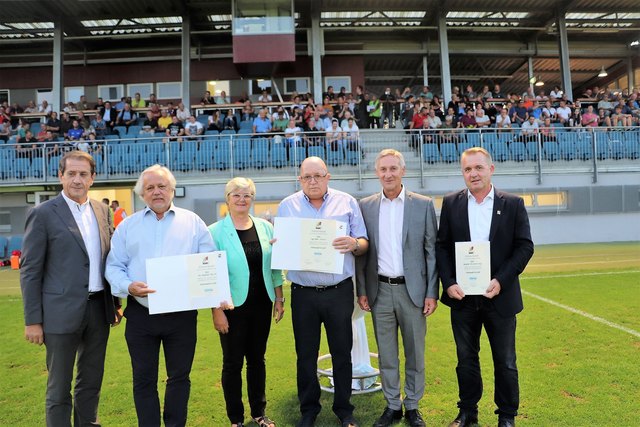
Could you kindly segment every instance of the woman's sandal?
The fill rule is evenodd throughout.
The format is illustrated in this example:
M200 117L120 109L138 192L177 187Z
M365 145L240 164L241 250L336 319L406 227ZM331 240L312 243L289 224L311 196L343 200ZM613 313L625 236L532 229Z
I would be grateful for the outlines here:
M232 427L245 427L243 422L237 422L239 423L235 423L230 426Z
M269 417L262 415L264 416L258 417L253 419L256 424L260 427L275 427L276 423L268 418Z

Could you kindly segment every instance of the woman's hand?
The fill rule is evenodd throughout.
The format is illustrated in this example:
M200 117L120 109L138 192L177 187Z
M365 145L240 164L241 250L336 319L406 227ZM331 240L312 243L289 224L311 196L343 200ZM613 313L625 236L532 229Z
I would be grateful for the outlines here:
M215 308L211 310L213 319L214 327L219 333L224 334L228 333L229 329L229 326L227 318L223 310L219 308Z
M285 311L284 307L284 303L280 301L276 301L274 304L273 311L273 318L274 318L276 323L277 323L281 320L283 316Z

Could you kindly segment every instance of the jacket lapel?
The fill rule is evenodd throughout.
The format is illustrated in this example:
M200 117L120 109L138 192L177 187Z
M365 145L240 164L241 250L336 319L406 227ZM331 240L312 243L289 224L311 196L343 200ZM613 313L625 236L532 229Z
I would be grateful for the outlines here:
M228 247L225 247L224 250L228 251L232 250L236 252L240 255L244 256L244 250L241 242L232 220L231 216L232 215L228 214L223 220L224 233L229 240L232 244Z
M503 194L494 189L494 199L492 219L491 224L489 238L490 241L493 241L494 236L501 223L502 217L504 214L504 201Z
M405 243L407 239L411 222L410 223L412 213L413 205L413 200L412 193L405 190L405 197L403 217L402 234L402 246L404 247Z
M458 198L458 213L460 216L458 224L463 224L462 228L463 236L463 241L471 241L469 224L468 207L468 190L464 190L459 193Z
M90 200L90 204L95 216L97 222L97 226L99 231L100 239L101 253L103 257L107 252L107 245L110 239L110 230L104 226L107 222L102 209L99 210L98 201Z
M53 200L54 204L54 211L60 218L64 227L66 227L72 235L84 253L88 258L88 253L83 239L80 231L70 210L68 205L62 195L61 193L57 198Z

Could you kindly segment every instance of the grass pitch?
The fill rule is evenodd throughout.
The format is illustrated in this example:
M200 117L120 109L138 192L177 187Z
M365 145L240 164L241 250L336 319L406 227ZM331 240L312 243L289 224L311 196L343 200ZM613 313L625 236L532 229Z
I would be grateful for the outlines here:
M640 396L640 243L604 244L539 246L522 279L525 309L518 317L517 341L521 391L521 407L517 422L519 426L638 426L638 403ZM47 374L44 359L44 349L24 342L22 308L17 272L2 268L0 272L0 339L0 426L44 426L44 395ZM429 317L426 349L427 376L426 395L420 406L428 425L445 426L456 416L457 386L455 375L456 357L447 307L440 305L434 315ZM208 311L203 309L199 316L199 339L192 375L192 389L189 412L189 426L228 426L221 387L221 348ZM293 336L289 310L280 324L273 325L267 353L267 414L282 426L293 426L298 419ZM113 329L109 343L99 416L104 426L136 426L136 421L132 395L131 369L122 325ZM481 357L485 387L480 407L480 425L495 426L491 356L487 340L483 335ZM381 393L353 397L356 417L362 426L371 425L383 410L385 403ZM317 426L334 426L339 424L331 411L331 395L322 393L323 410L318 420ZM370 319L367 315L370 350L376 352ZM324 342L321 353L328 352ZM164 385L161 380L159 387L162 393Z

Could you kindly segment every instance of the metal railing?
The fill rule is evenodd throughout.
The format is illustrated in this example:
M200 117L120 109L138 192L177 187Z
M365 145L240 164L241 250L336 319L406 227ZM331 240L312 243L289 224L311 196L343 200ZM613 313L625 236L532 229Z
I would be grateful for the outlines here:
M395 148L405 154L408 175L421 177L459 173L458 164L460 153L471 146L485 147L500 165L500 174L536 174L540 183L544 174L575 172L591 174L595 183L599 173L618 171L640 171L640 128L590 128L574 129L553 127L531 135L524 135L521 129L499 131L495 129L479 130L361 130L358 135L341 134L335 139L327 137L324 133L302 134L289 138L283 134L252 135L225 131L219 133L210 131L193 139L135 135L109 136L88 148L97 161L97 181L133 181L144 168L157 163L167 165L178 177L211 182L223 182L234 176L245 175L260 181L287 181L298 175L298 168L303 159L309 156L319 156L327 162L334 178L361 180L374 177L374 162L376 154L383 148ZM68 142L58 141L52 143L20 144L10 143L0 144L0 185L34 184L56 182L60 156L67 150L74 149Z

